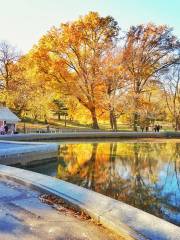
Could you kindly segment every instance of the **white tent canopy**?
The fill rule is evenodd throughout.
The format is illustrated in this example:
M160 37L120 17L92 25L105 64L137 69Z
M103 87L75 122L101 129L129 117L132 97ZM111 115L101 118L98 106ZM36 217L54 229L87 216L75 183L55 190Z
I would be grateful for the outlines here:
M14 113L9 110L9 108L5 107L0 107L0 121L6 121L6 123L17 123L19 121L21 120L14 114Z

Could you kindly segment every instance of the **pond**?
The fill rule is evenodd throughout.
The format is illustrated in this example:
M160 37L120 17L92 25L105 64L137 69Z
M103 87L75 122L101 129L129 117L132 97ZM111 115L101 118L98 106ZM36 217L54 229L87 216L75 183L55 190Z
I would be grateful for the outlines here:
M92 142L72 143L60 143L61 146L57 162L53 162L29 168L31 170L56 177L103 194L136 207L164 219L177 225L180 225L180 141L176 140L164 140L164 142L155 140L141 142L130 140L131 141L109 142Z

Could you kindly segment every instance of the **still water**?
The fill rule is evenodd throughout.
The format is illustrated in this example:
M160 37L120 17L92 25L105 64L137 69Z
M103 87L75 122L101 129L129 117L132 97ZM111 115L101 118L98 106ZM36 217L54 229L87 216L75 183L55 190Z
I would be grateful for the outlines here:
M53 176L68 181L111 197L129 204L180 226L180 141L170 140L164 142L155 140L155 142L140 142L136 141L116 142L102 142L64 143L60 143L60 149L58 161L49 163L31 168L31 170Z

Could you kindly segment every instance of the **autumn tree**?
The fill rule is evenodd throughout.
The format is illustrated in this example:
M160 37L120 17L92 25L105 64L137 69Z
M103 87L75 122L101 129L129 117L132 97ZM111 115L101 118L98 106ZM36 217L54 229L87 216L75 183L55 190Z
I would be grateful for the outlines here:
M99 104L102 108L109 112L109 117L110 123L112 130L117 130L117 119L124 111L124 99L126 95L126 93L128 89L129 82L127 78L126 74L122 65L122 56L121 52L117 54L116 55L117 48L108 51L103 61L103 67L101 76L102 78L103 86L102 90L103 94Z
M63 24L58 28L53 27L40 41L38 47L34 50L36 55L36 59L39 60L38 69L59 83L60 88L68 94L74 97L86 108L90 111L94 128L99 128L98 123L96 110L97 98L101 92L101 79L98 78L99 74L99 69L102 68L102 57L117 36L119 28L116 21L111 17L100 17L98 13L90 12L87 16L81 17L76 21L69 23ZM45 59L46 63L42 63Z
M16 49L6 42L1 42L0 45L0 89L4 89L8 90L9 86L9 82L13 79L13 68L12 66L14 62L16 62L19 57L19 55L16 50Z
M155 79L158 74L163 70L177 62L179 56L177 54L180 48L180 44L176 37L172 33L172 29L164 25L160 26L157 26L153 24L149 24L147 25L140 25L135 27L131 27L127 34L126 40L123 53L124 57L124 66L126 69L132 82L132 86L131 91L132 97L134 113L133 127L137 132L138 114L139 105L141 105L141 97L146 90L146 87L151 80Z
M28 105L31 100L31 94L33 87L28 78L27 80L26 73L26 66L25 61L26 61L22 56L17 62L12 64L11 67L11 72L13 73L11 77L11 79L8 84L8 88L6 91L7 94L6 103L12 110L21 117L22 117L24 112L27 111Z
M53 99L53 90L51 93L40 77L39 75L37 80L36 72L31 66L31 59L28 54L21 57L15 62L11 64L11 69L10 69L12 73L11 78L8 85L8 89L6 91L7 96L6 101L7 105L17 114L21 117L30 117L35 120L40 119L45 121L47 120L47 116L50 112L49 104Z
M25 65L25 61L24 57L21 57L17 50L12 46L6 42L1 42L0 45L0 95L1 101L3 101L15 112L20 116L26 108L27 107L27 103L30 99L30 90L32 87L31 83L25 78L25 72L26 70Z
M52 107L51 107L54 114L58 116L58 120L61 120L61 116L67 115L67 108L64 103L61 99L54 99L52 103Z
M64 98L64 100L66 104L66 105L68 108L68 112L69 120L72 121L73 121L75 117L78 113L79 116L79 106L80 108L79 104L80 105L76 98L74 98L70 96L66 96L66 98Z
M180 65L178 64L170 68L170 70L161 78L162 84L164 91L165 102L167 107L168 112L173 123L175 131L176 130L180 130Z

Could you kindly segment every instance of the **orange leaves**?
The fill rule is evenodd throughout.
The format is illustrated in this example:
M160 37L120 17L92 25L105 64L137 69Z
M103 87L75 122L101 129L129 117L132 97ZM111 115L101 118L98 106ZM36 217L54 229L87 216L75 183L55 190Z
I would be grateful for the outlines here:
M137 85L133 87L138 94L143 91L149 81L155 74L159 73L162 68L166 68L172 64L172 62L176 60L176 56L177 50L180 46L178 41L172 33L172 29L171 29L164 25L158 26L150 23L146 25L140 25L136 27L131 27L127 35L126 44L123 51L124 65L127 71L131 77L133 85Z
M21 58L16 65L10 64L10 69L16 75L16 79L18 83L14 82L13 88L18 90L19 83L24 81L32 93L34 88L35 94L32 94L34 99L43 98L39 100L42 106L45 102L46 94L48 93L55 94L59 96L65 95L78 102L78 107L81 118L89 120L89 114L91 118L97 128L97 117L106 118L109 114L113 112L114 118L118 118L125 110L127 114L150 108L145 95L146 92L152 92L152 82L157 83L157 75L161 70L172 64L175 60L176 50L179 45L176 37L172 34L171 29L164 25L158 26L151 23L130 28L123 43L117 39L119 32L119 27L116 21L110 16L102 17L97 12L89 12L87 15L83 16L72 22L63 23L58 27L53 27L48 31L25 57ZM27 106L34 105L34 103Z
M103 54L107 51L109 45L117 35L119 30L116 23L112 17L100 17L98 13L90 12L87 16L81 17L77 20L69 23L63 24L58 28L53 27L47 34L43 36L38 45L34 49L33 56L38 72L37 74L44 74L46 79L53 79L60 84L60 87L68 94L74 97L85 107L91 112L93 110L93 121L97 122L96 115L96 106L102 83L99 77L99 69L101 68L102 58Z

